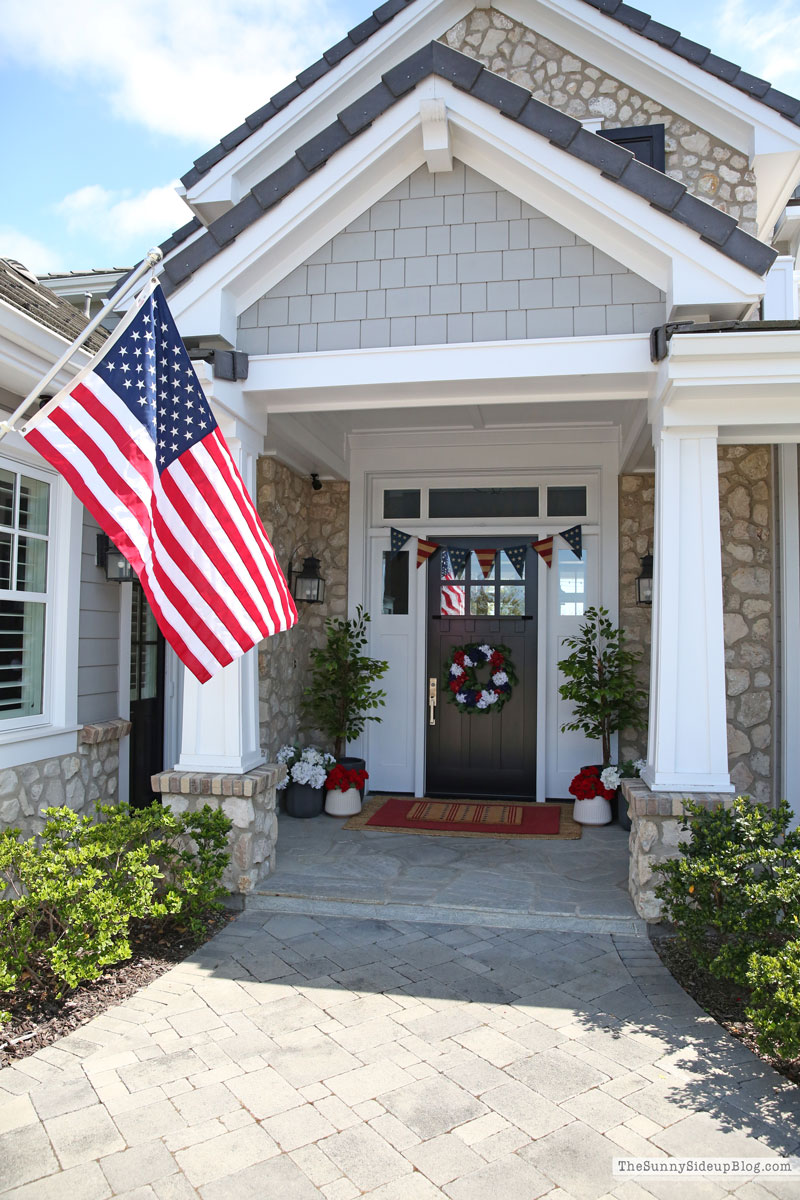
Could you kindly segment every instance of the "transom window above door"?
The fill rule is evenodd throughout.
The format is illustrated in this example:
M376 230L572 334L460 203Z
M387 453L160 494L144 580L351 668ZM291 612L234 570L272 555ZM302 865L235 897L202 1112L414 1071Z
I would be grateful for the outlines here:
M475 551L470 551L464 570L456 573L447 550L443 548L440 552L440 615L450 617L520 617L525 615L525 567L521 577L503 550L498 550L490 573L485 576Z
M439 520L490 520L518 522L523 520L570 517L589 517L590 499L593 507L595 490L582 483L554 484L547 481L542 485L519 487L445 487L383 488L378 498L380 517L385 521L397 522L432 519Z

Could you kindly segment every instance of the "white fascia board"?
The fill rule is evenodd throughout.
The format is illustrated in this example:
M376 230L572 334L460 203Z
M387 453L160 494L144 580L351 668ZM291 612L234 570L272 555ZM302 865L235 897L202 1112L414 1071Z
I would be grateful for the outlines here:
M245 389L248 396L259 396L269 413L361 409L399 407L451 406L479 400L483 404L506 402L639 399L648 396L657 370L649 358L649 336L629 335L377 348L304 354L251 356Z
M759 236L768 236L800 173L800 129L774 110L587 5L580 0L504 0L504 11L511 17L661 103L747 156L757 176Z
M757 275L721 254L693 231L600 174L597 170L439 78L431 78L397 103L368 129L337 152L328 162L186 281L172 296L171 305L184 337L220 334L234 344L237 316L425 161L418 118L421 99L445 100L456 156L666 292L670 316L698 315L739 316L762 296L765 287Z
M65 337L40 325L34 318L0 299L0 386L23 397L35 385L62 354L69 343ZM72 366L66 365L47 390L55 390L66 385L89 360L92 354L80 348L75 355Z
M236 203L257 183L293 154L296 149L333 121L337 114L377 84L382 74L426 44L439 38L453 24L468 14L474 5L469 0L418 0L397 15L226 156L187 191L186 200L192 208L210 203Z
M742 332L676 335L671 339L669 355L659 366L651 403L651 419L655 425L674 427L718 426L722 432L727 427L773 427L785 437L788 430L794 430L794 439L800 441L800 331L754 331Z
M714 76L579 0L504 0L503 10L511 17L638 90L643 92L750 157L793 150L800 153L800 129L772 109Z

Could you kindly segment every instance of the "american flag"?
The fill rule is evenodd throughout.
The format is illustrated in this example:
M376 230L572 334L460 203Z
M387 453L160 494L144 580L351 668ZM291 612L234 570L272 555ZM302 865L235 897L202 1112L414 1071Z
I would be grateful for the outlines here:
M455 581L455 576L449 554L447 549L443 547L442 552L441 577L443 581L441 601L441 615L460 616L465 616L465 588L461 586L448 586L449 581Z
M183 662L202 683L266 637L292 627L298 619L296 609L270 543L203 392L159 285L151 282L90 364L27 424L24 438L67 479L74 492L134 567L162 633Z

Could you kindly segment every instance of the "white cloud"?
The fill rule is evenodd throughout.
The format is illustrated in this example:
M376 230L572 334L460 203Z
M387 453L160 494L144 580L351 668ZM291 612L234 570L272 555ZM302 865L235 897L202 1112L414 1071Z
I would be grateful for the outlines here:
M23 264L36 274L54 273L66 269L63 255L40 241L10 226L0 226L0 257L13 259Z
M117 116L157 131L211 144L266 101L344 32L339 22L330 16L337 0L208 0L139 0L134 4L110 3L106 0L33 0L0 0L1 56L27 67L33 66L99 91Z
M779 0L775 3L753 5L750 0L725 0L720 9L717 20L719 35L713 46L714 52L727 55L747 70L768 80L780 89L796 96L800 90L800 12L795 0Z
M63 220L70 235L88 234L114 248L120 261L131 251L140 257L148 247L143 245L146 240L158 241L191 218L191 213L175 191L177 180L165 186L153 188L133 195L129 192L109 190L97 184L84 186L67 195L55 206L55 210Z

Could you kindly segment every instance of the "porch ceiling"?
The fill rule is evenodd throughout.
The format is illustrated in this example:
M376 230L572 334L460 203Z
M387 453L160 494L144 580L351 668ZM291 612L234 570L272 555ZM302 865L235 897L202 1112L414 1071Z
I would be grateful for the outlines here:
M380 406L324 412L282 412L269 415L266 449L303 475L314 471L332 478L349 478L349 446L352 438L365 437L389 441L393 434L439 435L481 431L496 438L525 429L560 430L567 442L580 430L603 441L618 440L623 453L627 450L628 469L649 469L652 465L652 449L646 422L647 400L643 398L616 399L600 402L575 399L561 403L517 402L483 404L479 403L393 407Z

